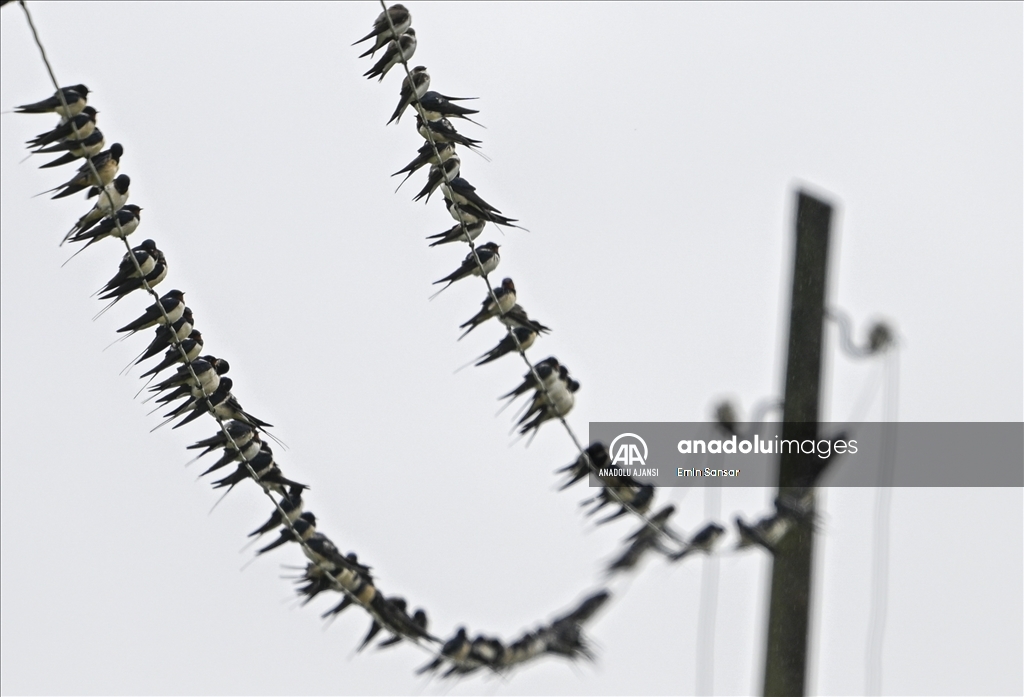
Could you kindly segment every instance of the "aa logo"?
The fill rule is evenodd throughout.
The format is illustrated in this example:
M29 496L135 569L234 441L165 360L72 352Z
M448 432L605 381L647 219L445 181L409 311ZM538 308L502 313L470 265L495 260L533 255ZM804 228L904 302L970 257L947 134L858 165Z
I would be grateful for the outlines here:
M612 455L612 467L619 465L629 467L637 466L644 467L648 456L648 448L646 442L638 435L631 433L624 433L617 436L612 442L609 450Z

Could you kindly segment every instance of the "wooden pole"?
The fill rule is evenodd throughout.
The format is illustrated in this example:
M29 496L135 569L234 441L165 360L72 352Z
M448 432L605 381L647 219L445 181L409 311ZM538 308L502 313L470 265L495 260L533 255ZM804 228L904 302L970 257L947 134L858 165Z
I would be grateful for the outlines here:
M783 439L817 439L819 411L825 292L832 206L803 192L799 192L797 198L796 232L783 419ZM813 527L810 515L782 539L774 556L765 657L764 694L768 697L806 695L806 674L813 546ZM798 486L814 463L798 453L780 455L778 478L778 495L806 490Z

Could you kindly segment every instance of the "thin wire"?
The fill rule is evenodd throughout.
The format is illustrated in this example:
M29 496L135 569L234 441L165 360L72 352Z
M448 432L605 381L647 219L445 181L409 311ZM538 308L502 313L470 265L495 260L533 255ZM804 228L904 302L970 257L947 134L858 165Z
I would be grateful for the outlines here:
M884 383L883 416L884 422L878 486L876 490L871 592L866 667L866 695L882 695L882 667L885 627L887 617L891 505L894 476L899 387L899 350L895 349L888 352L884 365Z
M437 145L429 126L424 109L417 94L409 65L400 45L400 37L395 31L395 25L389 13L385 0L379 0L397 50L398 57L405 71L411 90L412 104L421 118L428 141L438 162L438 167L445 183L451 190L451 179L443 165ZM486 286L490 297L501 317L505 316L480 259L475 245L471 239L459 204L453 197L451 201L464 237L469 245L473 257ZM653 523L649 517L624 500L612 486L604 489L625 509L642 520L646 526L663 537L672 545L679 544L663 528ZM517 351L526 365L548 404L553 407L554 403L550 396L549 388L544 384L511 326L506 325L507 332L515 344ZM564 416L557 416L559 420L569 435L581 457L585 458L592 472L595 468L585 449Z
M143 289L155 299L155 303L170 333L171 342L177 349L192 379L205 398L209 397L188 359L187 354L173 329L169 316L160 302L160 297L147 281L118 220L111 194L101 184L99 176L91 157L86 157L86 163L100 190L101 195L105 195L112 211L110 215L116 227L141 280ZM250 462L228 430L223 419L213 412L209 412L217 421L223 433L248 471L251 478L256 481L281 515L285 525L293 534L294 539L300 544L310 558L315 558L313 551L298 533L281 504L259 479ZM354 601L386 629L406 639L435 657L443 657L440 652L420 642L419 638L406 636L371 608L366 606L351 592L342 585L335 576L336 570L318 562L313 562L330 580L331 585ZM66 114L68 105L47 56L25 1L19 1L58 97ZM77 128L71 120L75 140L79 140Z
M698 625L696 654L696 695L714 695L714 669L716 622L718 598L720 561L717 555L707 555L702 561L700 596L697 625ZM722 487L706 487L705 491L704 518L714 520L721 516Z

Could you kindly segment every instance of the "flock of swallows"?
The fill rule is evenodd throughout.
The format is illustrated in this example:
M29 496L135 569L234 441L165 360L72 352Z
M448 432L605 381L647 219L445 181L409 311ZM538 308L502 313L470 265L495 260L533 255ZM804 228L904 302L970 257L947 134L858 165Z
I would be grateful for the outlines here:
M462 241L470 243L470 251L454 271L434 283L445 285L430 298L435 297L457 281L474 276L486 278L496 270L501 260L500 246L492 241L474 246L488 222L501 226L519 227L516 220L508 217L481 197L474 186L461 175L461 159L456 148L462 146L477 151L481 142L459 133L452 124L452 119L461 119L475 123L469 116L479 112L458 104L476 97L452 97L430 90L431 77L426 67L418 66L408 71L402 82L399 102L387 124L398 123L408 108L415 109L417 131L425 139L415 158L392 176L405 175L399 188L416 172L429 165L427 180L413 200L427 200L440 188L447 210L456 222L451 228L428 237L431 247ZM512 278L505 278L498 287L489 288L479 311L460 326L464 331L460 339L493 317L506 326L506 335L496 346L472 361L478 367L513 353L525 353L541 335L550 332L550 328L531 318L518 302L517 290ZM566 416L573 408L580 383L569 375L569 369L552 358L554 367L539 384L532 370L525 384L505 396L515 398L532 390L536 393L515 422L519 435L533 437L543 423ZM393 5L378 17L371 32L356 44L372 40L373 44L360 57L373 56L383 48L383 55L363 76L382 80L396 65L405 69L416 50L417 40L409 12L403 5Z
M432 673L444 667L443 676L465 676L484 668L501 672L545 654L575 658L592 656L582 635L582 626L609 599L605 590L592 594L567 613L507 644L483 633L472 638L462 626L444 643L429 632L427 614L421 609L410 612L405 598L384 595L376 586L370 567L362 564L354 553L342 554L327 536L316 529L316 515L304 510L303 491L309 487L286 478L264 439L272 425L245 411L233 394L228 361L204 352L204 342L181 290L170 290L117 332L129 336L155 327L155 337L129 367L164 354L161 360L144 373L151 396L161 406L173 405L161 425L177 420L174 429L210 413L218 420L221 431L188 447L200 451L195 459L220 451L220 458L204 471L202 477L235 463L235 471L213 483L214 488L227 488L225 495L246 478L255 480L266 492L280 495L268 520L248 536L256 538L280 529L277 539L256 551L257 557L289 542L298 542L309 561L296 589L305 604L324 591L343 591L343 600L322 615L332 619L350 605L361 605L372 617L372 625L358 650L368 647L383 630L389 635L376 645L382 649L406 640L443 644L435 659L417 672ZM65 153L42 167L49 168L88 158L71 179L47 192L60 199L85 190L88 199L97 198L95 205L75 223L62 242L86 242L82 250L107 237L125 239L139 227L141 208L128 203L130 178L118 171L124 148L118 143L103 151L104 137L96 127L97 110L87 104L89 90L84 84L61 88L50 98L15 108L16 113L55 114L61 119L56 127L28 141L33 153ZM137 289L149 292L167 277L167 259L149 238L123 255L117 272L96 294L110 302L101 313ZM470 331L487 318L485 309L464 325ZM539 330L547 328L526 318L520 307L517 315L524 325ZM509 351L498 348L483 357L486 363ZM543 408L535 410L534 429L543 421ZM173 374L152 385L159 375L175 367ZM510 279L502 287L515 294ZM450 283L462 277L457 273L446 279Z
M269 519L248 536L256 538L280 528L279 538L256 551L257 557L289 542L298 542L309 561L297 589L305 604L324 591L343 591L343 600L322 615L333 619L350 605L361 605L374 619L358 651L368 647L382 630L390 634L376 645L382 649L406 640L442 643L428 631L427 614L420 608L410 614L405 598L384 595L376 586L370 569L353 553L343 555L325 534L316 530L316 515L304 510L302 494L308 486L286 479L264 439L272 425L245 411L233 394L228 361L203 352L204 344L181 290L171 290L117 332L128 336L155 327L155 337L129 367L163 354L162 360L142 375L158 405L173 405L162 425L178 419L175 429L210 413L217 419L222 431L188 447L202 451L195 459L220 450L221 456L202 476L236 463L234 472L213 482L214 488L231 488L248 478L280 496ZM56 127L27 141L32 153L63 153L41 167L50 168L89 158L68 181L47 191L55 200L83 191L97 202L69 229L62 242L86 242L81 251L107 237L126 239L140 224L142 208L128 203L130 178L117 172L125 149L117 142L104 151L105 137L96 126L97 110L87 104L89 91L85 84L62 88L50 98L15 108L18 113L53 113L61 118ZM480 197L460 173L461 162L454 146L478 147L480 142L458 134L447 117L467 119L478 112L453 103L465 100L429 91L430 77L425 67L415 67L403 81L400 102L389 122L398 122L408 106L417 106L417 128L426 141L413 161L396 173L410 175L431 164L427 183L413 200L428 199L440 187L455 226L431 237L431 247L457 241L470 242L471 250L457 270L434 283L450 285L469 276L487 277L500 263L497 243L471 247L487 223L519 227ZM424 674L446 666L444 677L467 675L482 668L503 671L547 653L572 658L592 656L582 635L582 627L610 597L603 589L587 597L575 609L507 644L485 634L471 638L463 626L442 647L435 659L417 671ZM619 475L598 477L604 488L583 505L592 505L590 515L612 503L620 509L597 522L603 523L632 512L645 517L644 524L627 539L628 548L608 566L609 574L634 568L647 551L659 551L675 562L696 551L709 552L725 530L712 521L687 540L667 524L676 509L670 504L648 517L654 498L654 487ZM555 357L535 363L519 385L501 398L513 400L533 390L535 394L517 423L521 435L537 431L544 422L570 413L579 384ZM480 311L460 326L462 337L495 316L510 330L504 339L474 363L481 366L514 351L525 352L549 328L530 318L518 303L513 279L507 278L483 300ZM167 277L167 259L149 238L125 254L115 275L95 294L110 302L100 314L135 290L150 291ZM411 58L417 44L408 9L394 4L378 17L371 32L356 43L375 40L362 57L386 47L383 57L364 75L383 79L389 70ZM774 513L751 525L737 518L740 546L759 545L771 551L792 525L812 515L806 497L779 497ZM595 442L572 463L558 471L569 477L561 489L612 465L605 445ZM151 386L159 374L176 366L175 373Z
M461 161L455 147L459 145L476 150L481 142L458 133L449 119L467 119L479 112L456 103L476 98L446 96L430 89L431 78L426 66L408 67L418 45L409 10L396 3L377 17L372 31L356 43L375 42L360 57L372 56L383 48L383 55L363 76L380 80L397 65L408 71L401 85L399 102L387 124L398 123L408 108L416 110L416 128L425 141L412 161L392 176L406 175L399 187L420 169L430 164L427 182L412 200L427 199L440 187L447 209L456 222L451 229L428 237L432 246L463 240L471 245L482 234L486 223L519 227L496 208L484 200L461 174ZM533 364L520 385L500 398L513 400L533 390L534 394L517 421L520 435L535 434L541 423L566 416L572 410L579 384L554 356ZM466 330L460 339L485 321L495 317L509 328L504 339L493 349L478 358L475 365L482 365L514 351L524 354L548 328L529 318L519 303L512 278L505 278L499 287L490 288L479 312L459 327ZM675 507L668 505L644 521L644 525L628 539L628 549L607 568L610 573L634 568L646 550L657 549L677 560L696 550L708 551L725 530L713 522L687 540L667 526ZM592 505L590 515L610 504L619 504L619 511L599 521L603 523L631 512L646 517L653 504L655 488L625 476L599 478L604 485L599 494L582 505ZM488 241L470 251L457 270L434 283L449 285L468 276L486 276L496 269L500 260L498 245ZM594 443L564 470L572 475L563 488L611 464L604 444Z

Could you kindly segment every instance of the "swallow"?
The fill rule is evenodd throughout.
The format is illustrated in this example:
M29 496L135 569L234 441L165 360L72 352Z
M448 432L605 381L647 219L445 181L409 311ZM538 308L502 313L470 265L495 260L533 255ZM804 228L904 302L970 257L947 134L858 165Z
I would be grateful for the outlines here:
M377 651L399 643L406 636L429 638L433 638L428 632L428 618L426 612L422 609L417 609L411 617L405 614L404 607L402 610L401 624L392 622L395 627L404 630L400 633L394 634L391 638L381 641L377 646Z
M524 436L532 431L537 431L541 425L547 421L565 416L574 408L575 394L581 385L578 381L571 379L567 383L557 382L554 387L545 392L538 392L538 396L542 397L544 403L534 419L528 423L524 423L526 416L523 417L517 425L521 426L519 435Z
M725 531L723 527L715 522L711 522L696 533L687 543L683 549L669 556L672 561L679 561L692 552L697 551L701 551L709 553L717 541Z
M601 467L610 467L610 457L604 444L600 442L593 442L584 452L579 455L575 461L557 470L555 474L567 473L569 478L558 490L563 490L587 476L592 472L596 474Z
M418 99L424 116L428 121L435 121L448 117L461 118L477 125L481 125L467 116L471 114L478 114L479 110L470 109L454 104L454 101L468 100L473 98L451 98L434 91L427 91Z
M232 393L233 383L231 377L224 377L219 380L217 388L212 394L199 398L187 405L187 410L192 410L174 428L178 428L192 421L206 413L210 413L222 420L238 420L257 428L256 424L245 418ZM166 419L165 423L169 422L186 412L178 408L164 415Z
M433 247L444 244L461 241L472 241L478 238L486 225L486 221L478 221L471 224L456 223L452 228L441 233L429 236L425 239L429 239L437 240L428 246Z
M480 366L492 362L505 355L514 351L524 351L530 348L536 339L538 334L530 329L522 328L518 328L513 330L507 335L492 349L479 357L479 360L473 365Z
M505 278L499 287L494 288L491 293L482 301L480 310L471 318L458 327L467 330L458 338L460 340L482 323L491 318L509 311L516 302L516 290L512 278Z
M346 569L358 573L365 568L343 556L331 540L325 534L317 532L308 539L303 547L303 551L307 558L315 564L324 565L334 570ZM368 605L376 593L372 583L368 583L363 578L359 584L353 592L359 602Z
M412 58L416 50L417 42L414 29L410 28L401 35L397 41L393 40L389 43L387 48L381 59L369 70L363 75L369 79L376 77L381 81L393 67Z
M70 242L77 242L88 241L86 245L76 252L75 256L97 242L107 237L112 237L124 239L136 230L141 221L140 213L142 209L138 206L131 204L127 204L111 216L105 218L99 223L86 231L75 234L65 241Z
M254 429L249 425L239 421L230 421L223 425L223 430L219 431L213 436L199 441L187 447L187 449L204 449L195 459L198 459L209 453L221 448L243 447L258 437Z
M457 176L449 182L439 182L446 199L453 200L461 206L467 206L476 208L489 213L501 213L501 211L485 201L476 193L476 189L464 178Z
M204 476L224 467L231 463L241 461L248 462L255 458L259 453L262 447L262 443L257 436L253 435L245 444L237 443L238 449L229 444L224 449L222 456L212 465L199 476Z
M285 527L281 532L277 540L263 547L256 552L256 557L283 545L288 542L299 540L304 542L314 535L316 531L316 516L311 512L305 512L300 515L290 527Z
M109 149L101 152L89 159L86 164L80 167L77 174L68 181L43 193L58 192L50 199L58 199L72 195L89 187L106 187L114 178L118 171L120 158L123 154L123 146L119 143L114 143ZM95 168L96 175L92 174ZM90 197L96 194L90 193ZM96 193L101 191L97 188Z
M259 419L244 411L232 393L233 381L228 377L223 377L215 392L207 397L197 400L192 412L172 428L179 428L207 413L213 414L217 418L221 420L237 420L242 421L266 433L272 425ZM171 419L176 418L170 414L167 414Z
M675 512L675 505L669 504L642 524L638 530L628 537L626 541L631 543L624 553L613 561L606 569L607 574L631 570L637 565L644 554L653 549L666 550L661 539L665 534L679 542L678 535L667 527L668 520Z
M751 546L760 546L774 556L777 550L776 542L782 537L778 534L781 529L780 520L774 516L764 517L754 525L747 524L740 516L735 516L735 522L739 538L735 549L741 549Z
M59 89L52 97L34 103L18 106L13 110L17 113L56 113L64 118L70 118L80 113L86 107L89 90L85 85L80 84ZM64 96L62 100L60 95Z
M526 645L524 653L531 657L541 652L548 653L574 659L581 657L593 660L593 655L583 637L582 628L604 605L610 597L608 591L602 590L584 599L575 609L565 615L552 621L550 625L535 633L529 633L519 641Z
M496 668L503 662L506 649L502 642L496 638L479 635L470 642L469 654L460 662L456 662L441 676L445 678L455 675L465 676L473 673L485 666Z
M217 388L220 376L228 373L231 368L227 360L210 355L205 355L179 367L173 375L150 388L150 392L158 393L178 387L186 387L199 386L207 388L207 394L212 394ZM162 404L175 398L161 400Z
M517 220L508 218L492 211L485 211L468 204L458 204L446 197L445 200L446 206L452 218L461 223L469 225L483 221L490 222L503 226L515 227L519 229L526 230L526 228L516 225Z
M194 360L201 354L204 344L201 332L192 328L186 336L180 337L180 342L169 348L171 332L165 327L158 327L157 336L147 350L135 363L138 363L154 356L162 350L167 348L164 358L161 362L141 375L142 378L157 374L183 360L188 361ZM188 308L179 322L188 320L191 327L191 312ZM175 327L177 323L171 327Z
M519 422L521 424L548 405L549 401L544 395L553 394L557 391L565 391L572 381L567 366L559 365L556 370L542 365L543 375L538 374L541 378L540 386L535 386L535 393L531 404L523 414ZM532 372L527 374L529 378L533 378ZM532 383L537 384L534 378Z
M471 643L467 635L465 627L459 627L455 635L444 643L441 650L441 655L436 658L431 662L416 670L416 674L421 675L425 673L435 671L447 660L457 665L466 659L469 655L471 647Z
M643 514L649 509L654 497L655 491L653 486L645 484L630 483L619 486L605 486L598 495L581 503L581 506L594 504L593 508L586 513L591 516L608 504L620 504L620 511L609 518L602 519L598 524L609 521L626 513L632 511Z
M469 138L458 133L447 117L425 122L421 116L417 115L416 122L418 131L425 140L437 143L453 143L477 149L483 141Z
M500 262L500 256L498 252L500 246L492 242L488 242L470 251L458 269L447 276L434 282L434 285L447 282L445 286L431 297L431 299L455 282L471 276L479 276L488 274L494 271Z
M426 165L437 165L444 162L455 154L455 145L450 142L437 142L433 143L428 140L419 148L417 157L400 170L390 176L407 175L398 188L416 171Z
M513 390L501 396L499 400L510 398L514 399L519 396L531 390L538 389L537 377L539 377L544 385L548 386L559 378L561 367L557 358L551 356L533 365L533 369L525 375L522 383ZM569 371L566 369L566 377Z
M514 304L510 309L503 314L499 316L499 321L508 327L513 328L521 327L531 329L539 334L551 333L551 329L539 322L529 318L524 308L518 304Z
M428 175L428 181L421 191L412 200L417 201L426 197L427 203L432 194L439 186L443 186L446 179L451 180L458 177L461 166L461 159L456 153L439 165L432 165Z
M163 281L167 274L167 262L162 252L156 248L155 243L151 240L146 240L139 247L133 248L131 253L135 258L134 260L126 255L122 262L117 275L100 292L100 299L109 299L114 298L114 303L129 294L146 286L153 288ZM134 264L139 262L138 271Z
M292 489L281 499L268 520L255 530L249 533L248 537L259 537L286 523L295 523L296 519L303 513L302 489ZM242 422L231 422L240 424Z
M86 106L82 111L69 119L63 120L58 126L51 130L40 134L26 142L29 148L38 148L62 140L83 140L95 130L97 110L90 106Z
M243 480L253 478L250 467L255 474L255 480L266 489L271 489L284 495L286 488L309 488L303 485L285 478L279 467L275 464L270 447L263 443L263 447L253 459L239 464L235 472L213 484L213 488L232 488Z
M420 100L429 88L431 78L425 66L417 66L410 71L410 75L403 78L400 94L400 101L387 124L388 126L393 122L398 123L401 116L409 105L416 101Z
M122 333L128 332L133 333L159 324L164 325L173 323L182 317L185 306L183 292L175 289L164 295L160 300L149 307L140 317L116 331Z
M126 203L129 197L130 177L126 175L120 175L104 187L92 209L78 220L69 232L65 236L62 244L75 235L86 231L101 221L104 216L108 216L122 208Z
M158 326L153 339L146 349L132 364L138 364L156 355L167 348L168 352L156 371L159 372L182 360L182 352L178 350L179 344L186 353L187 360L195 360L201 352L203 342L200 334L198 340L193 340L193 333L199 334L193 329L194 317L191 309L186 307L180 319L172 324L170 328L163 326ZM172 351L175 359L168 363ZM142 377L155 373L146 372Z
M87 137L82 140L68 140L49 147L36 150L32 154L52 153L66 151L65 154L40 166L40 169L50 168L64 165L85 157L93 157L102 151L105 145L105 139L103 133L97 128Z
M138 278L140 273L144 276L152 271L157 266L157 262L163 259L164 253L157 249L157 244L151 239L143 239L142 244L133 248L121 258L121 262L118 266L118 272L99 289L93 295L110 292L120 287L130 278Z
M396 35L400 36L411 28L411 13L402 4L395 4L388 8L378 16L374 22L372 31L362 38L352 44L354 46L375 37L374 46L359 56L361 58L369 55L371 56Z
M387 623L388 629L392 629L392 622L396 620L404 625L411 625L411 621L407 614L407 601L403 598L394 596L389 599L377 594L373 600L373 610ZM376 636L384 627L375 616L369 631L356 651L361 652ZM401 634L393 631L394 638L400 640Z
M156 399L157 403L163 405L182 399L187 399L175 411L168 415L173 418L196 409L200 401L216 393L223 375L229 372L230 366L226 360L207 355L181 366L173 376L150 388L151 392L157 393L176 388Z
M123 255L117 273L93 295L98 295L116 289L130 279L139 277L140 273L144 276L152 272L156 265L157 261L163 259L163 253L159 251L153 239L147 239Z

